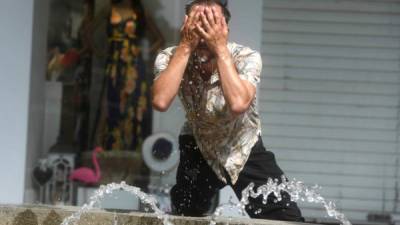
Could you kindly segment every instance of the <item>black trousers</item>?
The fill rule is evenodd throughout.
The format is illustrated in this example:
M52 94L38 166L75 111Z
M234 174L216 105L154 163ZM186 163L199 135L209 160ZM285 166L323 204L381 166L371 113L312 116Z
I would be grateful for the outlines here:
M177 173L176 184L171 190L171 197L173 213L177 215L192 216L197 217L204 216L210 210L212 197L227 184L219 180L211 168L203 158L199 149L193 136L185 135L179 136L180 162ZM237 182L233 186L229 180L227 185L230 185L239 199L241 199L241 193L252 181L255 185L255 188L267 183L268 178L276 178L280 180L283 173L277 164L273 153L265 149L260 136L258 142L253 146L249 158L240 174ZM246 206L246 210L251 218L305 222L296 203L290 201L290 196L286 193L282 193L282 201L277 202L276 198L272 193L268 198L267 204L263 204L261 196L255 199L250 198L250 204Z

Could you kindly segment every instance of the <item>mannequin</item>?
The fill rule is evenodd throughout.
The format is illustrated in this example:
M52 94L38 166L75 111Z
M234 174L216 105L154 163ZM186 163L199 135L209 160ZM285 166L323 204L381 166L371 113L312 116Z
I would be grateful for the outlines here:
M142 143L148 134L143 129L151 125L151 117L148 115L151 103L150 96L150 84L145 72L145 64L142 58L141 40L146 36L153 37L151 41L150 52L155 52L162 46L164 41L159 31L151 19L145 11L140 0L113 0L109 17L108 30L108 52L106 66L106 74L102 107L98 130L97 131L97 144L107 150L128 150L132 151L139 150Z

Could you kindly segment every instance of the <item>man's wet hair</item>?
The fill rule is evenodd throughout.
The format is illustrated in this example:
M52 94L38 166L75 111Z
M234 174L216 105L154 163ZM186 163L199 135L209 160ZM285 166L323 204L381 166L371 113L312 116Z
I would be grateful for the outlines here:
M230 23L229 22L231 18L231 14L228 8L228 0L194 0L187 4L185 9L186 11L186 15L189 15L192 9L195 5L199 5L204 4L210 5L214 4L219 5L222 9L224 17L225 17L226 23Z

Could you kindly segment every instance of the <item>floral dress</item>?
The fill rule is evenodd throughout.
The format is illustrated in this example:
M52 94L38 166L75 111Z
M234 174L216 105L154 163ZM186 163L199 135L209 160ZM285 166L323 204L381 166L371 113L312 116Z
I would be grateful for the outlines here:
M106 150L139 150L144 138L144 127L149 125L147 120L146 122L145 114L149 107L149 86L146 78L144 69L145 65L141 56L140 46L139 48L140 37L138 34L138 21L137 14L131 14L133 15L117 24L109 24L108 30L109 44L109 49L106 70L106 82L105 121L104 128L101 134L101 143Z

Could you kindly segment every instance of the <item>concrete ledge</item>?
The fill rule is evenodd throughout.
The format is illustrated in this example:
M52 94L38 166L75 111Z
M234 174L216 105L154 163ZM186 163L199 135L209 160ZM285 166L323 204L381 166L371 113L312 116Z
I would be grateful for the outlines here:
M60 225L64 218L79 210L79 208L73 207L57 207L41 205L24 205L20 206L10 205L0 205L0 225ZM94 210L83 215L78 225L114 225L115 218L118 222L117 225L162 225L162 223L154 214L133 212L129 213L116 213L99 210ZM218 225L223 225L227 224L234 225L299 225L303 223L299 223L276 221L259 220L237 219L231 219L233 220L227 218L218 220ZM174 225L209 225L209 218L199 218L177 217L171 216L170 218Z

